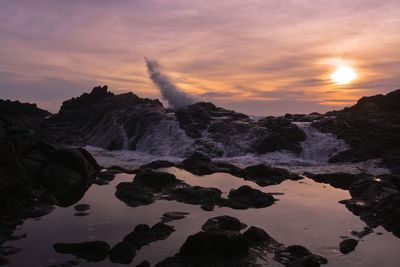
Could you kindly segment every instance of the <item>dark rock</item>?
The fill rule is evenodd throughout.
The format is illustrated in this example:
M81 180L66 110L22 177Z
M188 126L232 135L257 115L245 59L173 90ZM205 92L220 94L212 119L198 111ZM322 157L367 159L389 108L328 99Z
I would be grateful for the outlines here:
M202 230L209 232L223 232L227 231L238 232L243 229L247 227L246 225L242 223L237 219L233 217L225 215L226 216L220 216L209 219L202 227Z
M147 164L141 166L140 169L155 169L164 168L173 167L175 164L172 162L164 160L157 160L152 162L151 162Z
M0 112L1 116L8 117L8 118L23 117L31 117L29 118L36 117L45 117L51 115L51 113L45 110L38 108L36 104L24 103L17 101L4 100L0 99Z
M211 204L202 204L201 207L202 210L207 211L213 211L215 209L215 205Z
M297 175L293 174L284 169L270 167L263 164L256 165L250 166L242 170L236 175L243 178L247 180L255 181L258 185L262 186L266 186L280 183L287 179L298 180L302 178Z
M98 174L98 178L102 180L110 181L114 180L116 172L115 171L107 170L105 171L103 171Z
M77 204L79 205L75 205L74 208L76 211L86 211L90 209L90 205L86 204Z
M153 192L146 187L144 187L138 184L139 183L122 182L117 185L117 189L115 194L117 198L121 200L127 204L129 206L135 207L143 205L147 205L153 203L155 199Z
M159 190L165 187L172 186L174 186L180 182L180 180L176 179L175 175L165 172L156 172L148 169L146 170L140 171L135 177L135 181L139 182L154 189L159 189Z
M163 223L158 223L150 228L149 226L144 224L140 224L135 227L134 231L128 234L123 240L132 244L138 249L155 241L159 240L163 240L167 238L171 233L175 231L174 228Z
M152 233L153 231L154 240L164 240L168 238L171 233L175 231L173 227L165 224L163 223L156 223L151 229Z
M179 220L184 218L190 213L186 212L167 212L163 214L162 218L162 222L164 223L169 222L175 220Z
M351 233L354 237L355 236L360 239L371 233L373 233L373 230L369 227L364 227L364 230L360 231L360 232L352 230Z
M135 266L137 267L150 267L150 261L149 263L146 259L145 261L143 261L139 264Z
M231 190L228 197L227 205L235 209L259 208L267 207L273 204L275 201L274 197L270 194L259 191L248 186L242 186L235 190Z
M217 204L222 203L223 199L221 197L222 192L216 188L205 188L197 186L192 187L185 187L177 188L171 191L169 198L177 201L195 205L202 205L206 204L213 205Z
M249 245L245 238L241 234L210 232L200 232L194 235L189 236L183 245L180 250L180 254L185 264L191 266L226 266L233 265L248 255Z
M4 256L8 256L19 252L23 249L20 248L8 246L3 246L1 247L0 248L0 254Z
M248 229L247 229L243 235L247 239L250 244L256 245L262 243L269 243L274 242L273 238L268 235L263 229L256 227L252 226Z
M73 214L75 215L73 216L81 217L89 215L89 213L83 212L77 212Z
M319 266L327 263L327 259L321 256L313 254L306 248L302 246L298 245L294 245L281 249L277 250L274 259L286 266Z
M366 177L369 177L369 175L363 174L356 174L342 173L338 172L340 173L321 174L317 174L305 173L304 175L312 179L317 182L322 183L326 183L336 188L347 190L350 188L350 185L357 181Z
M347 254L353 251L354 251L355 247L358 245L358 241L354 239L344 239L340 244L340 250L343 254Z
M58 253L71 254L84 259L88 261L92 261L96 262L104 260L107 256L111 247L106 242L102 241L90 241L92 242L74 243L57 243L52 246Z
M111 262L115 263L124 264L130 264L133 260L133 259L136 255L136 251L137 249L131 242L123 241L114 246L111 250L109 254L109 255Z
M1 255L0 256L0 265L4 265L9 264L9 260Z

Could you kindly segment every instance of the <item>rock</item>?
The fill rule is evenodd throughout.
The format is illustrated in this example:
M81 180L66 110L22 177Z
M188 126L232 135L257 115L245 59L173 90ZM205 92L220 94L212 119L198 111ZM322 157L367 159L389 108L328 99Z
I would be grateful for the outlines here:
M216 188L205 188L197 186L191 186L187 187L183 187L174 189L170 192L168 199L172 199L177 201L195 205L213 205L222 203L223 200L221 196L222 192Z
M256 165L250 166L242 170L236 175L243 178L247 180L255 181L258 185L263 186L278 184L287 179L296 180L302 179L298 175L290 173L286 170L278 168L274 168L263 164Z
M262 229L257 227L252 226L248 229L247 229L245 233L243 234L250 244L257 245L261 243L268 243L275 242L275 240L271 237Z
M102 241L90 241L92 242L74 243L57 243L52 246L58 253L71 254L84 259L88 261L98 262L104 260L108 255L110 247L106 242Z
M147 164L141 166L140 169L155 169L164 168L173 167L175 164L172 162L164 160L157 160L152 162L151 162Z
M117 185L117 189L115 195L116 197L124 202L129 206L135 207L143 205L147 205L153 203L155 199L153 195L153 192L146 187L141 186L136 183L122 182Z
M80 212L85 211L86 211L90 209L90 205L86 204L77 204L79 205L75 205L74 208L76 211L82 211Z
M200 232L191 236L190 235L180 249L180 254L184 263L190 266L214 266L218 265L223 266L228 266L237 262L248 255L249 246L244 237L239 234L229 233L207 232Z
M353 251L354 251L355 247L358 245L358 241L354 239L344 239L340 244L340 250L343 254L347 254Z
M162 218L162 222L164 223L169 222L175 220L179 220L184 218L190 213L186 212L181 212L177 211L179 212L167 212L163 214Z
M267 207L273 204L275 201L274 197L270 194L259 191L248 186L242 186L235 190L231 190L228 196L228 200L226 205L227 205L235 209L260 208Z
M338 172L338 173L321 174L317 174L305 173L304 175L312 179L317 182L322 183L326 183L336 188L347 190L350 188L350 185L357 181L366 177L369 177L369 175L363 174L355 174L343 173Z
M180 182L180 180L176 179L175 175L165 172L156 172L148 169L146 170L140 171L135 177L135 181L139 182L151 188L160 190L165 187L172 186L174 186Z
M209 219L202 227L202 231L203 230L207 232L223 232L227 231L238 232L243 229L247 227L246 225L242 223L237 219L233 217L225 215L226 216L220 216Z
M210 158L205 155L201 153L196 152L182 162L182 165L185 170L197 175L203 175L215 173L211 165L212 162Z
M107 171L103 171L98 174L98 178L102 180L109 181L110 181L114 180L116 172L111 170L105 170Z
M114 263L125 264L130 264L133 260L133 259L136 255L136 251L137 249L131 242L123 241L114 246L109 253L110 261Z
M9 264L9 260L1 255L0 256L0 265L4 265Z
M143 261L139 264L135 266L137 267L150 267L150 261L149 263L146 259L145 261Z
M19 252L23 249L20 248L8 246L3 246L1 247L0 248L0 254L4 256L8 256Z
M321 256L313 254L306 248L302 246L298 245L294 245L278 250L275 255L274 259L283 264L287 266L318 266L328 263L327 259Z
M373 232L373 230L369 227L364 227L364 230L360 231L360 232L352 230L351 233L354 237L355 236L360 239Z
M133 245L138 249L155 241L159 240L163 240L167 238L171 233L175 231L174 228L163 223L158 223L150 228L149 226L144 224L140 224L135 227L134 231L125 236L124 241L129 242Z

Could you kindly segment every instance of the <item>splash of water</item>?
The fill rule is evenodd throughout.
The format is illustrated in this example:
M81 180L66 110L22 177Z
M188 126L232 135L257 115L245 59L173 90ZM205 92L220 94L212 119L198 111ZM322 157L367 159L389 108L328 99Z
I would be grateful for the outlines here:
M170 107L176 109L181 108L196 102L194 98L182 91L173 84L165 74L161 73L159 63L155 60L151 60L145 57L147 69L151 79L160 91L163 99L167 101Z

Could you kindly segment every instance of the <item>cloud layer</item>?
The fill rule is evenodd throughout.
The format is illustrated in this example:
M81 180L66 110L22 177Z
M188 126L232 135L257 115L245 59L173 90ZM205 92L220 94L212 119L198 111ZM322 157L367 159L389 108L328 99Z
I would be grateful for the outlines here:
M295 112L325 111L349 105L361 96L387 92L400 87L400 34L400 2L396 0L315 1L303 0L196 1L192 0L165 1L161 0L76 1L27 0L1 0L0 5L0 98L7 98L38 102L41 106L56 111L61 101L89 90L98 84L108 84L112 90L132 91L143 97L159 98L160 93L148 77L143 61L143 56L160 59L171 82L187 93L201 99L244 112L261 115ZM339 64L348 64L355 68L360 78L348 85L340 86L331 83L329 76Z

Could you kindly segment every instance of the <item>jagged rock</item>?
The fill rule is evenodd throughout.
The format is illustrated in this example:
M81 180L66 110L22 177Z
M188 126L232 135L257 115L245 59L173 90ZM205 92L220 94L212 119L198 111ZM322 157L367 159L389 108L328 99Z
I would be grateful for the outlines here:
M400 144L398 141L400 138L400 111L398 103L400 102L400 90L396 90L386 95L379 95L361 98L355 106L338 111L334 111L326 113L324 118L313 123L313 126L324 132L334 133L338 138L345 140L351 147L349 150L340 153L332 158L330 162L355 162L382 157L389 154L391 159L400 157ZM393 166L388 159L387 166L396 170L396 165Z
M271 237L262 229L257 227L252 226L248 229L247 229L245 233L243 234L250 244L257 245L261 243L268 243L275 242L275 240Z
M290 267L301 266L319 266L322 264L326 264L327 262L326 258L318 255L313 254L306 248L302 246L298 245L294 245L281 249L277 250L276 254L274 259L286 266L292 266Z
M344 239L340 244L340 250L343 254L347 254L353 251L354 251L355 247L358 245L358 241L354 239Z
M304 175L312 179L317 182L322 183L326 183L336 188L347 190L350 188L350 185L357 181L366 177L370 177L369 175L365 174L355 174L343 173L338 172L338 173L321 174L317 174L305 173Z
M279 168L275 168L262 164L257 165L249 166L235 174L234 175L241 177L247 180L255 181L258 185L262 186L266 186L280 183L286 179L297 180L301 179L301 177L295 174L293 174L284 169Z
M174 186L180 182L180 180L176 179L175 175L165 172L158 172L147 169L147 170L140 171L135 177L135 181L140 182L140 183L157 190L170 186Z
M125 182L117 184L117 189L115 195L116 197L124 202L129 206L136 207L142 205L147 205L153 203L155 199L155 198L153 194L155 193L147 187L142 186L138 183L130 182Z
M102 241L90 241L92 242L74 243L57 243L52 246L58 253L71 254L88 261L92 261L96 262L101 261L107 258L110 247L106 242Z
M110 251L109 255L110 259L111 262L115 263L126 264L130 264L135 256L136 256L136 251L137 249L131 242L123 241L114 246Z
M147 164L141 166L140 169L157 169L162 168L173 167L175 164L172 162L164 160L157 160L152 162L151 162Z
M202 231L203 230L207 232L223 232L227 231L238 232L243 229L247 227L246 225L242 223L237 219L233 217L225 215L226 216L220 216L209 219L202 227Z
M259 191L248 186L242 186L235 190L231 190L228 196L228 200L226 204L227 205L235 209L261 208L271 206L275 201L274 197L270 194Z
M162 218L162 222L164 223L169 222L175 220L179 220L184 218L190 213L186 212L167 212L163 214Z

